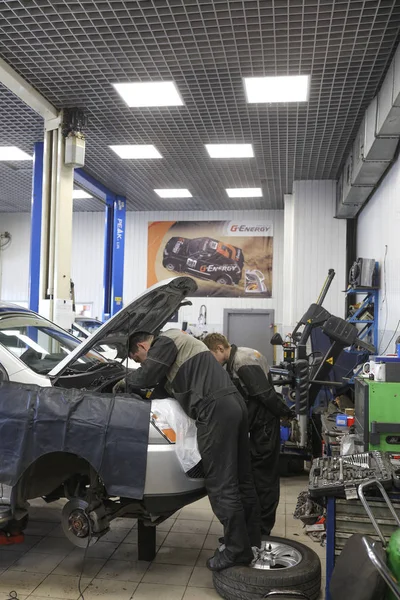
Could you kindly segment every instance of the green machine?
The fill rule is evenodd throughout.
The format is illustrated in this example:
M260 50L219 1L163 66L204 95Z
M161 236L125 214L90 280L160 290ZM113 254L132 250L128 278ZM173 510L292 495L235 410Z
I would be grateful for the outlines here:
M360 447L360 451L377 450L391 452L400 452L400 382L380 382L364 379L356 379L355 384L355 429Z

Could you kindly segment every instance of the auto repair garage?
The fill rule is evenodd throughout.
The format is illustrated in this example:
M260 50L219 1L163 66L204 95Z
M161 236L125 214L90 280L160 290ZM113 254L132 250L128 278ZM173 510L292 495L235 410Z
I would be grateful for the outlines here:
M395 0L104 0L7 0L0 5L0 599L109 600L237 600L280 599L375 600L400 597L400 251L397 239L400 222L400 4Z

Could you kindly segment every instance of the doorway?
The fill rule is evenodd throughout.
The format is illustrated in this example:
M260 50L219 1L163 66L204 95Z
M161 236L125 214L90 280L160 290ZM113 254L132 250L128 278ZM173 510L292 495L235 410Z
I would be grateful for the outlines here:
M224 309L224 320L223 327L224 335L228 338L229 342L239 346L254 348L264 355L271 366L273 363L273 346L269 343L273 334L274 318L274 310L266 309Z

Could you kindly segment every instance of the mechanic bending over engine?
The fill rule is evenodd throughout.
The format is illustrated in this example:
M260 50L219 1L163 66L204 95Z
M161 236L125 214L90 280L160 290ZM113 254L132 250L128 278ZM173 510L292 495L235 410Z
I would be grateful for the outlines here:
M129 357L142 366L129 374L126 383L126 391L154 387L166 377L166 389L174 396L188 416L195 420L197 429L197 439L205 476L205 485L213 511L224 527L224 543L206 563L211 570L221 570L236 564L250 564L254 557L252 547L261 547L259 508L252 475L249 448L247 413L246 406L228 374L215 359L204 343L177 329L162 332L157 338L144 332L132 334L129 341ZM120 383L113 390L120 390Z
M248 411L251 461L256 489L261 509L261 528L262 540L269 536L275 523L276 513L280 495L279 467L280 445L280 417L291 418L296 416L279 397L275 391L267 360L264 356L254 349L231 345L223 334L213 333L204 337L204 342L214 355L221 365L227 365L227 371L246 402Z

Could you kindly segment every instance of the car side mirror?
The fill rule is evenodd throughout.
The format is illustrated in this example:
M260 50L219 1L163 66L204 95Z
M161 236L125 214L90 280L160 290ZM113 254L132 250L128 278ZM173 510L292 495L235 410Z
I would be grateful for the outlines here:
M271 344L275 346L282 346L284 342L283 343L283 339L280 333L275 333L272 337L270 341Z

